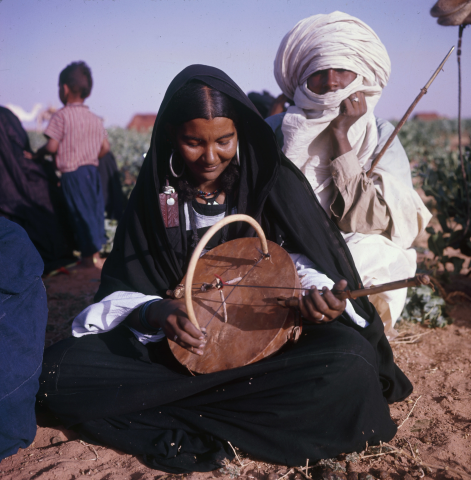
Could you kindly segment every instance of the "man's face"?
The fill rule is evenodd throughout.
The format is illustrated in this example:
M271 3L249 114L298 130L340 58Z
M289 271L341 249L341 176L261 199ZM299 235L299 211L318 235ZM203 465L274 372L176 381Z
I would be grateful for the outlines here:
M314 93L321 95L343 89L353 82L357 76L354 72L343 69L329 69L325 70L319 70L310 76L307 81L308 88Z

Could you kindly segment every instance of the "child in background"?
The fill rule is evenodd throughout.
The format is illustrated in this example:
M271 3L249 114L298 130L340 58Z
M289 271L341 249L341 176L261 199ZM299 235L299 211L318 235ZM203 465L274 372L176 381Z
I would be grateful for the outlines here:
M106 240L104 225L104 203L98 167L100 158L108 152L109 145L102 120L90 111L83 101L90 95L92 87L91 71L85 62L72 62L59 75L59 98L65 106L53 115L44 133L49 141L37 151L36 158L48 154L56 154L55 160L57 169L62 173L61 183L75 236L82 256L81 266L88 268L92 267L99 256L99 251Z

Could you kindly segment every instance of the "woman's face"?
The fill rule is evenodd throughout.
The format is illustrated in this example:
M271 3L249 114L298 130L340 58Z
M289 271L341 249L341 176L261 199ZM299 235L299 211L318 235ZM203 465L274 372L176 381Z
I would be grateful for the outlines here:
M198 185L202 185L214 182L228 166L236 154L238 137L234 123L231 119L224 117L216 117L210 120L198 118L185 123L174 130L175 145L178 152L193 176Z
M309 90L319 95L323 95L330 92L334 92L340 89L347 87L350 83L354 81L357 75L351 71L343 69L329 69L317 71L308 78L307 83Z

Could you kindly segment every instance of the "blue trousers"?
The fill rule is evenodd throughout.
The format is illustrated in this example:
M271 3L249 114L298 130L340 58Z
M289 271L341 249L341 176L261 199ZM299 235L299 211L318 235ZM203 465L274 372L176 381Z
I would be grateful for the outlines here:
M106 240L104 225L104 201L100 177L97 167L90 165L80 166L76 171L63 173L61 180L62 188L69 213L70 222L79 248L83 257L92 255L101 249Z

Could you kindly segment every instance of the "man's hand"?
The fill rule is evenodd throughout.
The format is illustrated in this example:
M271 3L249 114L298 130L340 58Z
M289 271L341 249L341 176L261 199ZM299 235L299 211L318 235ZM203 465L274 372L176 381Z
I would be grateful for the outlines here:
M340 103L340 110L339 114L330 124L328 128L330 132L332 142L334 159L352 150L347 134L351 126L362 116L367 112L367 107L364 92L356 92Z
M346 300L339 300L327 287L323 287L321 296L316 286L313 286L309 292L304 296L300 296L299 306L302 316L309 321L318 324L330 322L342 314L346 306ZM345 290L347 283L345 280L340 280L334 285L333 290Z

